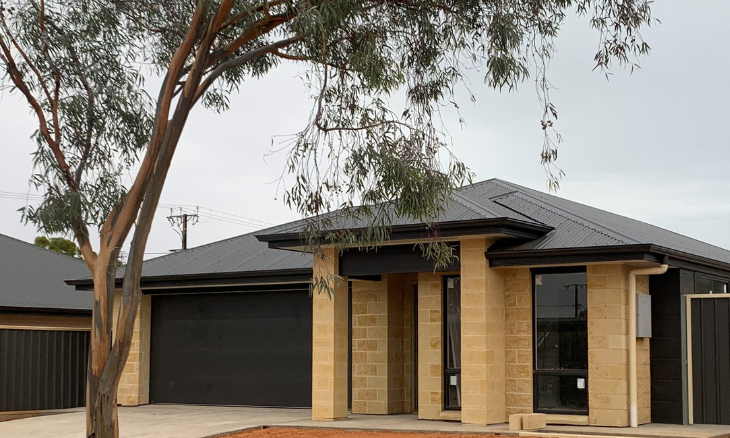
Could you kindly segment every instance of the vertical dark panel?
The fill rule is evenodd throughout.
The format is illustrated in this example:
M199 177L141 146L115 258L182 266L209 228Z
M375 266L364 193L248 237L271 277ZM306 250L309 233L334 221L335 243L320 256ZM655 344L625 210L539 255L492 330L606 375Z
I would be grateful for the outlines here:
M695 294L694 283L695 283L694 278L694 273L690 271L680 270L680 295Z
M672 269L662 275L650 276L650 292L652 299L652 338L650 343L651 391L651 421L655 423L676 424L683 424L682 353L681 318L680 275L680 269Z
M730 304L728 299L720 298L712 300L716 301L715 308L716 336L717 375L718 409L718 420L720 424L730 424L730 323L728 319L730 316Z
M12 330L0 329L0 407L0 411L18 411L54 409L83 406L86 380L86 356L88 352L89 333L80 331Z
M692 349L691 353L692 357L693 405L694 422L700 424L704 423L703 382L704 384L703 373L703 368L702 351L703 347L702 340L702 312L700 299L691 299L691 327Z
M717 390L716 367L716 347L715 324L715 314L714 309L716 299L701 299L703 321L701 321L702 341L703 382L704 394L704 423L709 424L717 424Z

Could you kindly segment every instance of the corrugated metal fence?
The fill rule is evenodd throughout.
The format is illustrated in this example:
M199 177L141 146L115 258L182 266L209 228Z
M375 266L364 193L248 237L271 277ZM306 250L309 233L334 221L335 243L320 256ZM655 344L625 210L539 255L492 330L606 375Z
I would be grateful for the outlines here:
M85 402L85 393L87 362L89 347L89 331L22 330L0 329L0 412L71 408L83 406Z

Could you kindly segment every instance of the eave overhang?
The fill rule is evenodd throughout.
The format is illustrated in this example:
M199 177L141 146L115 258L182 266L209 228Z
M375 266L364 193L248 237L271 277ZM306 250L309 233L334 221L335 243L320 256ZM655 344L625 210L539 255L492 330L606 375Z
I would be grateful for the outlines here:
M438 237L448 237L482 235L499 235L517 239L532 240L540 237L553 230L553 227L507 218L498 218L496 219L481 219L477 220L444 222L438 223L433 226L437 233ZM421 239L426 240L434 237L434 232L425 224L414 224L412 225L396 225L391 228L389 234L389 242L408 241ZM304 243L300 232L263 234L255 236L260 241L268 243L269 248L284 249L297 249L302 247ZM350 229L356 233L365 229Z
M558 265L588 263L632 261L643 261L664 264L679 268L684 268L726 277L730 275L730 263L720 261L652 244L636 244L632 245L617 245L597 247L549 249L537 250L506 250L488 251L484 253L489 262L490 267L506 267L548 265Z
M173 288L220 287L239 285L255 285L301 283L311 282L312 274L312 268L260 271L231 272L154 276L143 276L141 280L141 287L143 291L154 289ZM73 286L78 290L93 290L93 280L89 278L83 279L67 280L66 283ZM115 283L115 288L122 288L122 278L116 278Z

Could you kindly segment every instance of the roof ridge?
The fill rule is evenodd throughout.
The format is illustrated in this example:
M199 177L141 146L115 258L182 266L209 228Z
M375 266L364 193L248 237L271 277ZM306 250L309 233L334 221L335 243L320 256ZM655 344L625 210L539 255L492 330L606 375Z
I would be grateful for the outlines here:
M453 200L469 209L486 217L485 212L493 216L499 217L500 215L486 207L476 203L473 201L467 198L465 194L460 193L460 190L456 190L452 192Z
M505 196L512 195L519 192L515 190L511 192L503 194L498 196L490 197L489 200L511 211L532 221L546 226L551 226L547 224L531 217L505 204L497 202L496 200Z
M0 236L4 237L11 240L21 243L36 249L60 256L65 257L69 259L80 263L85 264L85 261L82 259L67 255L67 254L57 252L34 244L11 236L0 233Z
M551 194L542 192L538 190L525 187L512 183L504 181L501 182L511 186L539 193L543 195L557 198L563 201L581 205L586 207L626 219L640 223L653 228L658 229L676 236L688 239L701 244L710 246L717 249L730 253L730 249L726 248L695 238L671 230L642 220L637 219L610 211L604 210L600 208L585 204L579 203L570 199L564 198Z
M611 229L583 216L566 210L553 204L542 201L534 195L524 190L533 190L531 189L507 182L498 180L506 188L510 188L506 186L512 186L512 188L516 188L521 195L531 198L535 201L542 203L544 208L552 211L557 214L556 210L557 210L569 216L559 215L574 222L579 222L569 217L572 216L582 220L589 224L593 225L592 229L625 244L636 243L634 244L645 243L636 240L620 232ZM610 234L618 235L627 240L628 241L623 241ZM547 209L545 205L552 207ZM555 196L556 198L563 199L559 197Z

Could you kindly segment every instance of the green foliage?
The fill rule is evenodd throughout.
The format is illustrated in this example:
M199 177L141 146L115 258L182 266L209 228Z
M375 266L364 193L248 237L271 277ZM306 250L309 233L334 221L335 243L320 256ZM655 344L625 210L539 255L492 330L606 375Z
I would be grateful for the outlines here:
M37 236L34 241L34 245L42 247L58 253L77 258L81 258L81 252L73 241L60 237L56 237L48 238L44 236Z
M440 117L442 106L459 106L455 96L468 71L480 70L488 87L510 91L532 75L543 110L541 129L546 133L541 155L551 186L557 187L562 171L554 166L560 137L553 129L558 113L550 99L546 65L555 53L554 40L568 12L585 16L598 35L597 68L608 74L613 64L637 66L637 57L650 51L639 31L652 22L649 0L207 0L193 1L123 0L71 0L47 1L43 28L39 3L33 0L2 0L8 25L0 29L7 39L14 35L45 78L60 71L61 142L80 181L78 190L65 190L60 182L68 177L55 161L40 136L33 183L46 189L47 199L39 208L26 210L26 218L48 233L74 229L74 223L98 224L125 193L118 176L131 166L151 135L150 101L141 88L146 66L175 86L176 121L187 120L185 95L194 86L194 100L218 112L228 109L230 94L246 81L263 76L286 59L301 62L308 68L304 76L313 93L313 109L302 130L287 140L288 162L281 180L285 203L310 219L302 236L310 250L320 255L322 245L371 247L388 239L390 226L401 217L424 221L433 240L422 249L439 266L449 262L454 253L438 237L436 223L453 189L471 180L471 171L447 148L450 139ZM169 128L159 117L165 93L161 89L154 125ZM172 70L177 54L184 57L184 69ZM363 224L355 230L340 231L341 224ZM45 108L54 105L54 90L42 103ZM177 139L165 147L175 149ZM191 29L194 17L202 17Z
M0 1L0 35L17 49L21 69L28 87L38 96L38 104L49 125L49 132L54 144L49 143L40 130L34 133L38 148L33 156L35 170L30 183L46 192L42 204L24 209L24 218L37 225L39 231L50 234L81 231L81 225L94 226L101 224L124 194L121 178L131 167L147 143L151 126L151 100L142 88L144 78L140 69L139 58L141 48L125 28L125 18L117 8L107 2L88 0L68 1ZM64 165L58 162L58 153L64 156Z

